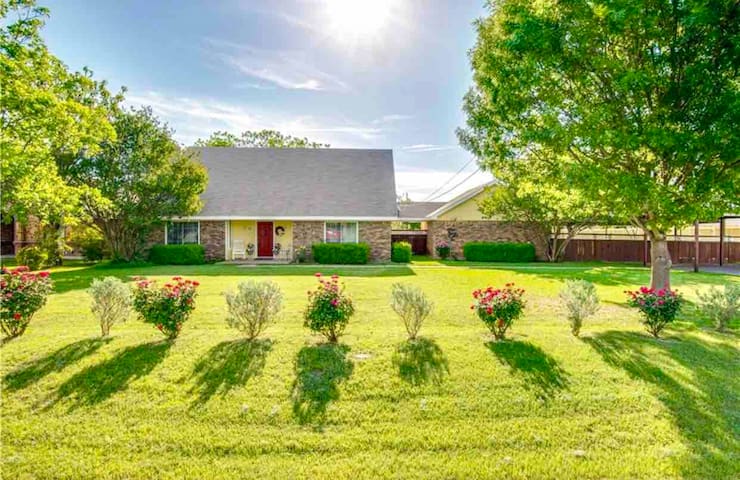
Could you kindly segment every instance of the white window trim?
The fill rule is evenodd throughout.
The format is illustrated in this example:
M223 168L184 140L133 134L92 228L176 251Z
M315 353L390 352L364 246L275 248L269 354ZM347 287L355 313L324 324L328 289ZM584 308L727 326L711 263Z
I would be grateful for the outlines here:
M176 221L169 221L165 223L164 236L164 244L168 246L168 223L197 223L198 226L197 231L197 244L200 245L201 243L201 237L200 233L201 229L200 221L184 220L180 220Z
M330 222L324 221L324 229L323 242L328 243L326 239L327 227L326 228L327 223L340 223L338 224L347 223L354 223L356 228L355 229L355 242L338 242L341 243L356 243L354 244L360 243L359 234L359 221L328 221Z

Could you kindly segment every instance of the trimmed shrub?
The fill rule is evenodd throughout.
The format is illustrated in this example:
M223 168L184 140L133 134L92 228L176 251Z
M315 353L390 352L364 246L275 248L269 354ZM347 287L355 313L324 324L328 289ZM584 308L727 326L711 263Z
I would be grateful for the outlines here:
M330 280L324 280L320 273L315 273L319 283L316 289L308 292L308 304L304 314L304 325L314 332L322 334L332 343L336 343L339 337L343 332L350 318L354 313L354 307L352 301L344 292L344 285L339 283L338 275L333 275Z
M155 264L166 265L196 265L205 263L205 254L203 245L194 244L174 245L165 245L159 244L152 247L149 254L149 261Z
M91 309L93 313L99 320L101 329L101 336L107 337L112 326L119 321L125 322L130 315L133 302L132 299L132 293L130 287L116 277L106 277L103 279L94 279L88 291L92 300Z
M509 283L502 289L495 289L489 286L485 289L480 289L473 291L474 302L470 307L486 325L494 336L496 340L501 340L505 338L505 334L508 329L523 313L525 303L523 299L524 289L515 289L513 283Z
M424 321L429 315L433 308L433 303L429 301L425 294L420 288L409 285L397 283L392 285L391 305L392 309L397 313L402 320L406 328L410 341L415 339Z
M86 261L99 261L110 256L110 254L103 236L95 229L88 227L79 227L72 230L72 234L68 244L73 248L77 249Z
M26 265L9 270L2 268L0 278L0 294L2 298L0 305L0 326L5 336L11 338L19 336L24 333L34 314L45 305L47 297L52 289L52 283L48 272L31 273Z
M715 322L716 330L723 331L728 327L730 322L740 317L740 285L736 284L725 284L723 290L713 287L706 293L696 292L700 302L699 306L703 314Z
M570 322L572 334L578 337L584 319L594 314L599 309L599 299L596 293L593 283L583 280L568 280L559 295L568 312L568 318Z
M448 243L443 241L435 245L435 250L438 256L442 259L447 259L450 255L451 251L451 247Z
M368 244L364 243L358 243L354 244L350 243L345 244L339 243L320 243L312 245L312 254L313 258L317 263L324 264L365 264L369 261L370 253L370 248Z
M629 305L638 308L642 314L643 319L642 322L645 326L647 331L657 339L667 324L673 322L681 306L683 299L677 292L667 289L663 289L657 290L643 286L638 290L633 292L627 291Z
M47 251L36 245L28 246L21 249L17 252L15 257L17 264L27 266L30 270L35 271L49 265L49 257Z
M227 323L241 332L251 341L261 334L268 325L273 322L282 307L282 294L278 285L269 281L260 282L250 281L238 283L237 292L225 292L225 296L229 314L227 318Z
M512 262L516 263L523 262L533 262L536 257L534 245L530 243L506 242L469 242L464 244L463 249L463 254L466 260L470 261L491 262Z
M408 263L411 261L412 253L412 247L410 243L406 242L397 242L392 244L391 257L391 261L399 263Z
M171 282L167 283L161 287L157 287L155 280L138 279L134 291L134 308L138 312L140 319L147 323L153 324L170 339L176 338L179 334L183 324L189 317L195 307L194 301L197 294L196 289L200 283L196 281L186 280L181 277L173 277Z

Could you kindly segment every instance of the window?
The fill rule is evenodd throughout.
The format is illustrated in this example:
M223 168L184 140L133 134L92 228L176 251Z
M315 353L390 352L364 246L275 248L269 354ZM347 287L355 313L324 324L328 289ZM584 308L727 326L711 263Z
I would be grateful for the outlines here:
M166 244L199 244L199 222L170 222L166 228Z
M358 239L358 227L357 222L325 222L325 243L357 243Z

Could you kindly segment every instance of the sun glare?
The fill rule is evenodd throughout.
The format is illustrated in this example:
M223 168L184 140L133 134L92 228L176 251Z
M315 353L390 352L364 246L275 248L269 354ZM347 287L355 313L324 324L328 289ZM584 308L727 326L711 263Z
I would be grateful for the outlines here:
M346 41L354 43L366 43L379 36L390 26L397 9L400 0L326 0L325 5L330 32L340 41Z

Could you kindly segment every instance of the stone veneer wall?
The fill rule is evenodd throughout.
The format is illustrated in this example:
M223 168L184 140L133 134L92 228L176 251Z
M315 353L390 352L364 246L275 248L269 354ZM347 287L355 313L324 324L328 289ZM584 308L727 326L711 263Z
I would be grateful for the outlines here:
M324 239L324 222L320 221L293 221L293 252L295 253L299 247L306 247L307 258L311 258L311 246L315 243L321 243Z
M378 262L385 262L390 261L391 251L391 222L360 222L358 227L359 233L359 241L369 244L371 252L371 261Z
M200 221L200 244L204 247L205 253L205 257L207 261L221 261L225 259L225 250L226 234L224 221Z
M482 220L484 221L428 221L427 246L430 254L436 257L435 245L443 241L448 242L451 247L451 257L463 259L463 244L472 241L500 241L531 242L535 244L537 259L545 258L545 246L537 243L533 231L533 227L522 224ZM453 241L449 241L448 228L453 228L457 230L457 236Z

